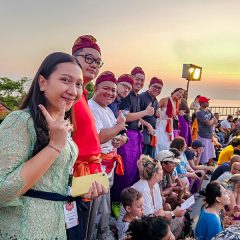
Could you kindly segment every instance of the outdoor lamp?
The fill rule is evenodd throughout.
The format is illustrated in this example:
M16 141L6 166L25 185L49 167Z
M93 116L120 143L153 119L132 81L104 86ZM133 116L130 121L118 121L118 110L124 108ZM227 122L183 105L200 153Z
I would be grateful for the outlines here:
M203 68L192 64L183 64L182 78L185 78L186 80L193 81L200 81L201 79L202 69Z

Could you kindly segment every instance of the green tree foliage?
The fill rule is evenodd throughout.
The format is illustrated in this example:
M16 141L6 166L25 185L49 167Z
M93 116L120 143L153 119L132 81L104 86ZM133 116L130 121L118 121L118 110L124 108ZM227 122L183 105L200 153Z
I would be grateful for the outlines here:
M94 85L91 81L86 87L86 88L88 91L88 100L89 100L93 97L94 91Z
M20 79L20 80L15 81L10 79L6 77L2 77L1 79L0 77L0 101L4 103L4 104L12 110L17 110L22 99L26 93L24 88L26 83L30 80L29 79L25 77Z

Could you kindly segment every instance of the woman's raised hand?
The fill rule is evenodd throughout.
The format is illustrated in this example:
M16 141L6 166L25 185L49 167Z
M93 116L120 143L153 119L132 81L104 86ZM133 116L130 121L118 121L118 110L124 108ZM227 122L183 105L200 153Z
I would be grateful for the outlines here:
M67 139L68 132L71 131L72 126L71 125L69 120L66 120L64 119L65 115L65 104L63 107L59 115L56 119L53 119L52 117L43 105L40 104L39 107L43 114L47 122L50 136L50 140L49 144L55 147L60 150L65 147Z

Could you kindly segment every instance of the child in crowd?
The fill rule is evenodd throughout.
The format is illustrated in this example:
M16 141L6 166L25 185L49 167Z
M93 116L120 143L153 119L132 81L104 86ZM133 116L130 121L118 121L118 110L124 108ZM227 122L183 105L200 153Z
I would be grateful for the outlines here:
M129 188L125 188L121 193L120 197L124 208L126 212L121 222L119 220L116 226L118 230L118 239L121 240L125 239L128 228L132 220L142 217L143 213L143 201L144 201L141 193L135 189L130 187Z

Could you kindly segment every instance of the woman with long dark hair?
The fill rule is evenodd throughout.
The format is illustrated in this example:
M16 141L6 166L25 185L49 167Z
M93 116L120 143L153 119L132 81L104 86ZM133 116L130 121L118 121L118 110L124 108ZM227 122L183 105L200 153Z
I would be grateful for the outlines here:
M179 112L179 106L183 97L184 91L182 88L176 88L171 94L171 96L160 99L158 107L159 107L161 112L160 117L157 121L156 127L157 145L156 151L157 149L156 155L162 150L168 150L171 142L175 137L179 135L178 132L178 116L179 114L183 114L183 111Z
M199 217L195 232L195 235L196 239L203 240L210 240L220 232L223 230L222 221L221 211L224 209L224 206L229 204L230 202L230 198L227 192L223 186L218 182L217 181L213 181L208 184L206 188L206 200L205 198L206 203L204 207L202 208L201 213Z
M70 134L72 127L69 119L72 105L78 100L82 93L82 75L81 66L75 58L65 53L57 52L51 54L45 58L37 72L27 95L19 110L9 114L0 126L0 239L67 239L65 224L68 228L79 224L77 218L75 222L70 222L68 214L63 214L75 206L73 201L68 196L68 180L71 173L72 166L77 156L77 148L71 138ZM92 198L98 194L100 185L94 183L89 191L88 197Z

